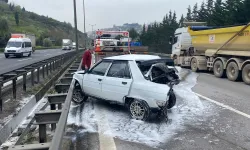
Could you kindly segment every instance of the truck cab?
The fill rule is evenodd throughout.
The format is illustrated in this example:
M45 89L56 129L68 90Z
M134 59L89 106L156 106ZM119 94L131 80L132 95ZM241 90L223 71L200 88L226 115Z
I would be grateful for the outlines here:
M190 34L188 32L188 28L184 27L182 28L178 28L175 32L175 36L170 38L170 42L172 45L172 58L176 58L178 56L183 55L183 53L191 47L192 47L191 38Z

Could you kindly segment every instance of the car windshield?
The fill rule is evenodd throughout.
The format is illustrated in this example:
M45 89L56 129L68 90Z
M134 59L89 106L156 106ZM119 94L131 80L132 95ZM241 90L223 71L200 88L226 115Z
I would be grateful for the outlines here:
M7 47L17 47L15 48L21 47L22 43L23 42L8 42Z

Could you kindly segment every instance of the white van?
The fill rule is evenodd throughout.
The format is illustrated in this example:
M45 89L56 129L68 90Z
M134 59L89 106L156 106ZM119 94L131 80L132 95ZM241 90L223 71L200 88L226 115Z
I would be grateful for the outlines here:
M6 58L9 58L9 56L23 57L25 55L29 57L31 56L32 51L32 47L31 40L28 38L10 38L5 49L4 53Z

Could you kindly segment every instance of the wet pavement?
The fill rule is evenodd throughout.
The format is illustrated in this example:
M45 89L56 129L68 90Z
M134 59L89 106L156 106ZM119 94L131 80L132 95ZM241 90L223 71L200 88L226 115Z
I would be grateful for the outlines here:
M198 97L194 92L201 94L208 89L211 93L208 96L216 94L212 91L221 86L211 87L211 83L215 82L216 78L211 78L204 77L195 73L190 73L185 80L175 87L175 91L177 96L177 105L171 110L169 110L169 121L157 120L152 117L149 121L145 122L131 119L126 109L122 106L111 104L93 99L89 99L88 101L81 105L72 104L70 111L64 144L64 149L80 150L84 149L91 150L152 150L156 149L179 150L226 150L246 150L250 149L250 119L243 115L232 110L222 106L228 106L240 111L248 113L245 109L250 103L245 99L243 94L242 102L236 107L230 103L230 100L226 100L223 96L217 95L214 100L219 102L223 102L224 105L218 105L206 99ZM228 87L225 87L220 94L222 95ZM234 93L229 90L227 94L229 95ZM230 86L231 83L227 83L226 86ZM208 83L204 83L208 79Z

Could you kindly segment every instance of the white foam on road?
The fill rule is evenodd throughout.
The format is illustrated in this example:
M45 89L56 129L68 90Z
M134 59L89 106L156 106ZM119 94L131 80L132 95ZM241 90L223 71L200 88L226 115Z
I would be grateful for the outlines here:
M147 122L139 121L131 119L127 110L120 106L116 105L108 105L94 100L92 105L91 102L87 102L84 107L82 112L79 114L70 114L68 122L73 123L74 119L71 118L81 118L81 121L76 123L84 127L84 132L96 132L101 133L100 139L104 141L103 136L109 139L108 141L112 143L113 138L118 138L127 141L134 142L143 143L152 147L158 147L162 144L169 140L175 135L179 132L185 130L187 124L198 125L202 122L207 118L215 113L211 104L206 101L200 100L200 98L192 92L191 88L196 84L198 74L192 73L186 78L186 80L175 87L175 91L177 96L177 106L175 106L169 114L169 122L167 123L164 121L155 121L155 120ZM96 129L96 125L97 126L102 129Z

